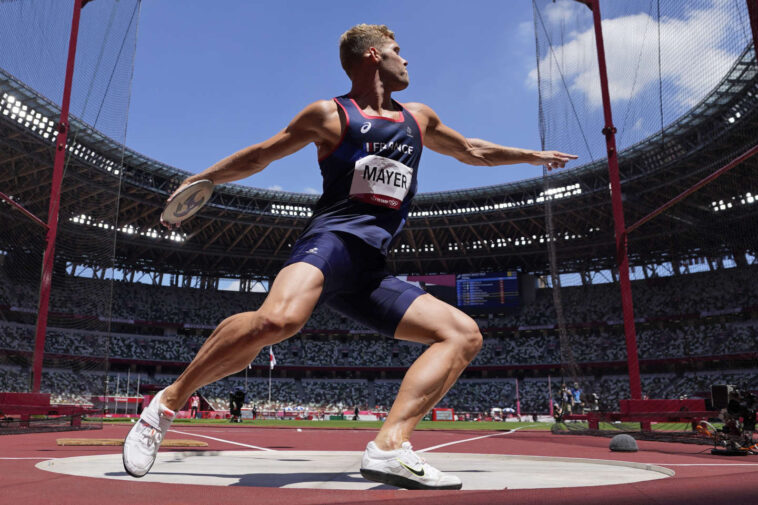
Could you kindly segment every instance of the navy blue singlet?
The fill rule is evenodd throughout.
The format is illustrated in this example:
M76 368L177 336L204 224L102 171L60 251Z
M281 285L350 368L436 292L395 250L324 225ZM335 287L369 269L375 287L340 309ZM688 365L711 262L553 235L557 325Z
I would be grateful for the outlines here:
M400 232L407 218L411 201L417 190L417 171L423 144L421 131L414 117L398 103L393 101L400 113L397 119L365 115L354 100L345 96L333 98L342 109L346 120L341 141L331 153L319 161L323 179L323 193L316 205L314 212L301 237L327 231L348 233L357 237L386 255L393 240Z

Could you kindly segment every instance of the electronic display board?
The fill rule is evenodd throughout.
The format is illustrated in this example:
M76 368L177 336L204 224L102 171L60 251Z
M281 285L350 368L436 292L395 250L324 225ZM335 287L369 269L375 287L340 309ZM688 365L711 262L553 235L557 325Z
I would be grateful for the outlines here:
M520 302L517 272L513 271L508 272L467 274L458 275L456 279L456 286L458 306L475 308L480 307L484 308L495 307L520 307Z

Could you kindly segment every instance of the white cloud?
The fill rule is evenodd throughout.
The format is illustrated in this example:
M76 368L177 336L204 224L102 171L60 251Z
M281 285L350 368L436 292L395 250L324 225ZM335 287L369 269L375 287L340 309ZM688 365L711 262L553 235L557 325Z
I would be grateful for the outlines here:
M734 16L733 9L725 2L718 0L706 8L686 10L680 18L663 17L660 24L661 40L661 76L664 81L672 83L674 87L669 98L682 106L692 106L716 85L733 63L739 54L723 49L725 39L735 29L735 25L725 21ZM658 84L658 44L656 20L644 12L605 20L602 23L610 92L613 101L625 101L637 97L646 87ZM573 96L582 96L589 107L598 108L602 104L598 73L594 29L590 27L569 34L568 41L549 50L540 62L543 98L551 98L564 88L562 77ZM578 4L567 0L548 5L542 12L547 23L559 23L562 16L574 16L567 4ZM537 84L537 68L529 72L527 85L534 88Z
M533 38L534 34L534 25L533 21L523 21L517 25L517 33L520 39L529 39Z
M268 187L267 189L275 191L282 191L283 189L283 187L282 186L277 184L278 185L273 185Z
M589 8L575 0L560 0L553 3L547 4L543 10L543 18L546 23L550 25L558 25L565 21L574 17L577 13L577 11L587 12Z
M314 188L310 187L306 187L303 191L305 193L310 194L314 194L314 195L322 193L320 191Z

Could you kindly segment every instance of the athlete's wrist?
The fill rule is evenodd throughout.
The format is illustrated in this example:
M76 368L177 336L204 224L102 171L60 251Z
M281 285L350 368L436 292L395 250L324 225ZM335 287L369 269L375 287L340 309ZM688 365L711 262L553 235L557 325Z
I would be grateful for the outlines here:
M190 184L196 182L200 180L209 180L215 184L215 181L212 175L208 174L204 172L200 172L202 173L192 175L185 180L185 184Z
M529 150L525 150L525 157L528 163L535 165L542 165L546 163L546 153L543 151Z

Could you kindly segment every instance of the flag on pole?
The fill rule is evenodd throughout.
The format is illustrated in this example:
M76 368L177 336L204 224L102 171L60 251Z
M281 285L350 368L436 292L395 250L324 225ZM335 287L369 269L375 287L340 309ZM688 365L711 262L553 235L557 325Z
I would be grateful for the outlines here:
M552 418L554 415L554 409L552 393L551 381L551 377L552 376L548 375L548 394L549 410L549 414Z
M276 359L274 355L272 346L270 346L269 351L269 357L270 365L270 369L273 370L276 364Z
M519 419L521 418L520 400L519 389L519 381L517 377L516 379L516 414Z

